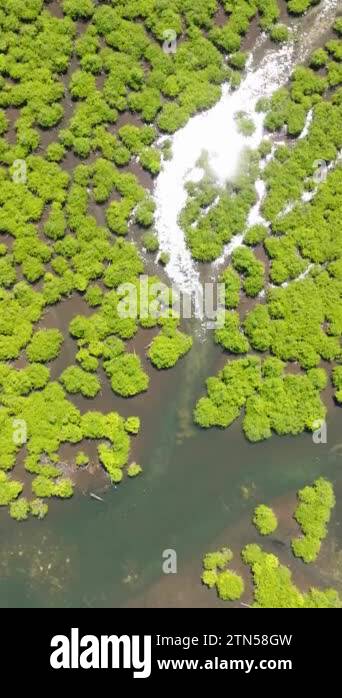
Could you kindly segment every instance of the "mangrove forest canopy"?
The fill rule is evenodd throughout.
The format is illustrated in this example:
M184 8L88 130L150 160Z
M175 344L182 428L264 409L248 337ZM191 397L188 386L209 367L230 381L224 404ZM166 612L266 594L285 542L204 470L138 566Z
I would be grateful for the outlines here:
M318 0L61 0L0 0L0 504L17 521L46 517L50 498L70 499L75 491L75 473L98 466L114 487L127 478L143 477L148 464L134 462L135 442L144 435L144 419L128 409L137 397L147 406L153 376L172 370L193 351L198 328L175 312L169 270L170 256L160 243L155 186L159 175L172 159L173 138L194 117L216 106L224 88L234 95L250 70L251 36L263 35L271 48L292 45L295 40L290 19L303 23ZM199 275L208 273L225 287L224 321L206 332L205 341L213 343L220 356L215 375L202 374L188 417L198 429L227 428L240 418L244 437L253 444L275 436L293 436L317 430L327 417L326 391L330 388L337 404L342 404L342 219L342 17L336 16L326 36L303 64L296 65L285 85L257 101L255 119L263 118L262 137L256 148L248 144L257 128L250 114L239 110L234 116L237 132L247 141L236 173L228 182L220 183L202 155L202 176L186 182L186 197L177 219L188 253ZM240 556L252 575L255 607L338 607L341 602L335 589L300 591L283 561L260 546L278 529L277 511L260 502L251 520L263 540L244 546ZM289 546L294 556L306 564L316 561L336 499L331 482L321 477L299 491L294 517L299 530ZM224 548L204 556L202 582L223 600L238 603L246 589L246 580L234 567L232 550ZM150 303L157 302L160 282L169 286L163 317L143 309L145 289ZM121 315L125 285L135 289L138 309L135 318ZM115 409L100 409L102 394L108 386ZM66 469L62 451L67 445L75 456ZM251 211L259 206L257 222L251 219Z

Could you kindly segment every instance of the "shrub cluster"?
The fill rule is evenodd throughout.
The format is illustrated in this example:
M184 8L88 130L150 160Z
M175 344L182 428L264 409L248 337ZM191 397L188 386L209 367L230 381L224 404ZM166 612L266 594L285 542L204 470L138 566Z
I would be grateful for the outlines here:
M318 420L324 419L326 409L319 395L319 390L307 374L284 374L284 365L280 360L273 357L261 361L258 356L247 356L246 358L228 362L218 375L207 379L207 396L200 398L195 407L194 416L195 422L204 428L215 426L227 428L240 414L244 407L243 430L248 440L257 441L268 438L275 432L280 435L300 433L307 429L313 431Z
M148 352L148 356L152 364L159 369L167 369L173 367L181 357L188 353L191 348L193 341L191 337L176 329L174 326L165 324L162 328L161 332L151 342Z
M253 519L253 522L260 534L264 535L268 535L272 533L276 530L278 523L277 518L272 509L265 505L262 504L255 508Z
M330 519L331 511L335 504L335 500L332 483L323 478L319 478L314 482L312 486L307 486L298 491L298 497L299 503L295 512L294 517L300 526L303 535L292 540L292 548L295 555L303 559L306 563L313 562L317 557L319 553L322 540L327 536L327 525Z
M50 361L58 356L63 340L63 335L58 329L43 329L34 333L26 349L27 356L30 362L46 362Z
M248 544L242 551L243 561L251 567L254 585L254 600L253 607L258 608L332 608L341 607L341 601L337 592L333 589L320 590L312 588L306 593L301 593L292 580L292 576L289 568L281 564L278 558L273 554L266 553L257 544Z
M203 566L204 570L202 574L202 583L211 588L216 587L217 593L220 598L225 601L234 601L239 599L242 595L244 591L244 583L242 577L233 571L224 569L233 557L233 553L227 548L222 548L221 550L206 554L203 559Z

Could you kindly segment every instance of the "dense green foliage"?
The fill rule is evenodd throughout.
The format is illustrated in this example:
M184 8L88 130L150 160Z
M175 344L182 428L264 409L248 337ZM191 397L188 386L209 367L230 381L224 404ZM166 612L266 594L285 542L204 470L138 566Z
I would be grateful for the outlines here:
M32 338L26 349L28 359L32 362L47 362L57 357L63 340L63 334L58 330L38 330L32 337Z
M19 496L23 488L22 483L10 478L4 471L12 469L15 463L17 453L25 442L27 451L25 466L27 472L36 476L32 483L32 491L35 497L42 498L54 496L65 498L71 496L73 492L71 480L60 478L58 450L63 442L81 443L83 439L107 440L99 444L98 449L100 460L111 476L113 463L122 476L122 470L128 462L130 450L130 434L137 434L141 423L136 417L125 419L113 412L105 415L95 412L88 412L82 415L79 410L68 401L62 387L57 383L49 382L49 370L39 364L30 364L25 369L15 370L2 363L0 369L0 419L1 427L0 450L0 505L8 505ZM42 518L47 512L45 504L38 499L29 504L32 515ZM26 440L14 439L15 429L20 434L21 425L26 425ZM80 451L76 459L77 464L86 464L88 457ZM15 518L19 518L23 504L19 504L11 513Z
M10 516L18 521L22 521L27 519L30 511L30 507L29 503L26 498L22 497L10 503Z
M105 369L107 373L111 378L111 385L114 392L124 397L130 397L146 390L149 384L149 379L147 375L142 369L140 358L134 354L123 354L105 363Z
M45 517L48 512L48 504L37 498L38 499L31 500L30 503L30 510L31 514L39 519L41 519Z
M158 259L159 264L161 264L164 268L168 264L170 260L170 256L168 252L164 251L159 254Z
M137 417L135 417L131 416L133 417L128 417L125 422L125 430L129 433L133 434L137 434L139 432L140 428L140 419Z
M331 39L311 57L311 65L321 72L300 65L294 70L288 87L281 88L269 99L261 99L257 108L266 113L265 128L272 133L286 128L290 138L272 150L269 139L262 142L257 157L269 156L260 175L267 186L261 207L267 224L258 224L246 229L243 221L238 232L244 232L244 244L234 249L230 264L218 279L225 284L225 302L227 310L224 325L214 331L214 338L227 352L242 354L252 350L273 355L274 361L265 360L266 373L261 368L260 358L247 357L243 372L241 361L228 364L217 376L207 380L208 396L199 400L195 410L195 421L203 427L216 426L227 427L244 410L243 428L248 439L253 441L269 437L274 430L277 434L296 434L306 429L313 430L326 411L318 393L327 386L327 370L320 367L322 361L339 364L342 359L341 347L342 313L340 210L342 206L342 170L337 156L342 146L340 123L342 115L339 85L342 81L338 66L341 59L341 43L339 39ZM190 238L196 236L201 224L201 205L208 218L221 196L217 189L208 179L199 184L188 186L189 201L181 216L186 235L188 218L191 226ZM336 402L342 402L342 373L339 365L332 369L332 380L336 390ZM257 298L252 308L242 313L239 308L243 295ZM212 245L215 226L211 226L212 259L223 249L215 242L215 251ZM253 154L249 154L250 162L255 162L251 184L253 188L258 167ZM298 364L301 372L288 372L287 362ZM308 123L304 137L297 138ZM319 168L329 164L322 175ZM339 31L338 21L334 30Z
M9 504L18 497L22 490L23 486L19 481L12 480L2 471L0 471L0 506L8 505Z
M303 536L292 540L292 548L295 555L302 558L305 563L313 562L316 559L321 547L321 541L327 536L327 525L330 519L331 511L335 504L335 499L332 484L323 478L319 478L314 482L312 486L306 486L298 492L298 497L299 503L295 512L294 517L300 526Z
M155 205L141 178L157 175L165 158L171 156L170 141L158 146L158 129L171 134L194 114L218 102L223 81L236 86L247 59L240 45L254 16L275 41L284 40L277 0L241 0L223 2L224 22L217 26L218 0L168 0L129 0L109 3L90 0L62 0L57 17L51 4L42 0L2 0L0 15L0 231L4 241L0 248L0 504L11 505L11 515L19 520L47 514L47 504L39 498L72 496L72 481L61 477L59 449L65 443L82 445L83 439L99 439L98 457L114 483L140 472L140 465L129 463L130 437L138 432L141 424L136 417L125 419L116 413L80 412L71 400L98 396L107 376L115 393L126 398L146 390L150 381L139 356L125 351L125 343L146 327L160 329L148 348L149 370L170 368L191 349L192 339L179 329L179 320L163 322L149 313L124 318L119 311L124 295L121 284L130 283L137 286L138 310L143 306L138 285L145 266L131 235L139 227L144 248L155 253L158 246L153 231ZM229 352L243 353L251 349L268 350L280 359L298 361L305 370L317 366L321 359L338 359L341 322L339 303L340 266L336 216L340 195L340 174L331 173L313 200L276 224L275 220L287 202L284 181L290 182L291 199L299 196L312 174L312 159L333 160L341 144L338 128L341 106L338 97L324 98L340 84L340 43L335 40L326 45L325 76L298 68L288 90L267 104L266 126L271 132L286 125L291 136L298 135L310 107L314 112L309 154L298 144L279 150L264 170L268 189L263 208L273 227L270 237L257 226L247 232L245 244L256 247L263 242L271 263L270 279L275 285L295 278L311 263L322 266L293 293L284 288L270 292L264 314L252 310L242 322L236 313L227 312L225 325L214 337ZM297 433L325 414L318 393L325 383L321 374L289 376L264 361L260 378L231 378L237 390L234 400L223 391L223 405L213 382L204 425L229 422L245 407L245 432L253 440L276 433ZM207 177L197 185L189 185L189 199L180 219L195 259L214 260L234 235L245 231L249 211L256 199L254 184L259 171L260 152L246 153L241 173L228 189L220 189ZM256 298L266 282L266 270L254 251L244 246L234 252L232 266L223 271L227 310L237 309L242 293ZM59 356L63 339L61 330L44 327L49 308L78 294L89 307L71 320L68 330L77 347L71 365L64 365L57 376L45 365ZM25 472L36 477L31 484L35 500L18 499L24 485L7 476L25 442ZM165 50L165 31L174 29L178 40L177 52ZM14 419L26 426L25 441L13 441ZM310 0L289 0L290 13L306 11ZM246 115L239 115L246 136L254 130ZM226 595L234 580L222 577L221 593ZM76 462L86 465L87 454L79 450ZM165 266L169 258L163 252L158 259ZM309 311L302 308L312 295ZM323 123L326 147L321 144ZM339 391L338 372L333 377ZM5 362L17 361L15 369Z
M152 340L150 347L148 351L148 355L153 365L160 369L165 369L173 367L181 357L185 355L191 348L193 339L175 328L166 325L162 328L161 333Z
M220 598L225 601L234 601L239 599L242 595L244 591L244 583L242 577L236 573L229 570L228 570L218 573L216 582L217 592Z
M272 509L265 505L262 504L255 508L253 519L253 522L260 534L265 535L272 533L276 530L278 523L277 518Z
M205 429L212 426L227 427L239 416L244 407L243 427L246 437L251 441L258 441L270 437L273 431L279 434L298 434L306 429L314 431L318 420L325 418L326 409L320 398L318 389L307 374L284 374L284 364L278 359L270 357L262 362L258 356L249 356L245 358L228 362L218 375L207 379L207 397L202 397L197 403L194 414L195 422Z
M159 244L157 236L152 232L147 232L143 235L142 239L143 245L148 252L152 253L157 252L159 248Z
M87 466L89 463L89 458L83 451L79 451L77 454L75 461L77 466L82 467Z
M44 475L38 475L32 482L32 491L37 497L42 498L55 496L63 498L70 498L73 494L73 486L72 481L68 478L61 478L55 482L50 478Z
M272 40L278 43L286 42L289 38L289 31L287 27L285 25L281 24L277 24L272 27L270 34Z
M85 397L91 398L95 397L101 388L100 382L96 376L88 372L77 366L70 366L61 373L60 379L67 392L71 394L80 393Z
M340 404L342 403L342 367L340 366L336 366L333 370L332 380L334 385L336 389L335 397L337 402Z
M215 341L228 351L232 353L244 353L248 351L249 347L248 341L242 332L240 326L240 318L238 313L234 311L226 312L225 315L224 326L216 329L214 335Z
M214 570L217 568L222 571L228 563L233 559L233 555L232 551L227 548L222 548L221 550L214 552L208 553L204 556L203 560L203 564L204 570Z
M125 343L142 328L161 327L149 349L150 362L159 368L169 368L190 349L192 340L177 328L179 322L163 323L149 313L123 318L119 307L124 295L119 286L127 282L136 284L139 310L139 278L145 269L136 245L123 239L134 224L145 230L142 243L151 253L159 248L153 231L155 203L136 175L124 168L132 162L155 177L170 145L160 148L156 145L158 131L152 123L158 120L165 130L174 131L175 124L213 103L220 97L220 83L231 76L220 47L207 36L213 25L217 2L201 3L196 11L186 4L172 1L171 15L156 3L131 1L110 6L90 0L61 2L62 19L42 0L23 1L4 0L0 15L0 232L5 242L0 245L0 362L24 360L21 370L0 363L0 472L14 468L20 447L26 442L25 469L36 477L31 487L37 496L70 496L72 487L59 480L59 447L66 442L81 444L84 438L106 439L106 443L99 444L99 458L114 482L120 482L129 459L130 436L138 433L141 424L136 416L125 420L115 413L85 420L65 395L93 398L101 391L104 370L115 393L130 397L148 389L149 379L138 356L125 351ZM70 334L77 343L74 364L64 366L58 377L61 385L50 381L50 370L44 365L58 357L62 348L62 331L45 327L44 311L75 294L82 295L93 313L71 319ZM174 24L184 40L178 56L163 50L164 31ZM7 505L21 493L22 484L14 480L2 480L2 502ZM46 514L46 504L38 498L29 504L31 514L40 518ZM136 123L126 122L116 127L120 111L136 112ZM12 420L17 420L24 430L23 442L14 443ZM131 462L126 471L132 477L140 472L140 466ZM25 498L12 511L12 515L21 519ZM89 456L80 450L75 463L85 465ZM243 62L237 54L231 65L243 67ZM103 205L102 223L94 210Z
M130 477L135 477L141 473L142 471L142 469L140 465L134 462L130 464L127 469L127 475Z
M60 124L65 110L61 101L65 90L59 76L66 72L74 45L79 66L72 74L68 87L76 104L74 112L59 133L60 144L85 159L92 150L100 149L104 156L120 166L127 163L133 153L139 156L141 164L154 174L159 170L159 152L151 146L154 138L145 140L142 128L127 124L114 136L107 126L115 123L120 112L130 109L147 122L156 121L160 129L171 133L184 124L194 112L214 105L220 95L220 84L228 78L234 84L236 70L244 67L243 53L239 52L241 40L254 16L259 13L261 27L270 31L279 14L277 0L268 0L267 5L259 0L239 0L236 4L225 3L226 21L222 27L215 26L214 18L219 5L217 0L197 2L195 8L186 0L170 0L167 7L154 0L129 0L109 6L89 0L63 0L61 7L65 16L61 19L55 17L41 1L28 3L20 0L15 6L11 0L5 0L1 25L4 35L4 51L0 68L3 74L18 82L13 85L6 81L1 106L24 106L25 110L17 123L18 150L25 155L39 147L40 135L37 126L46 129ZM176 51L168 47L169 32L184 39ZM56 142L49 152L49 158L57 163L64 151L58 151ZM102 90L98 89L95 77L103 72L105 77ZM85 32L77 32L76 20L86 21ZM230 68L224 61L225 52L231 53ZM5 118L1 130L6 130Z
M262 242L265 238L267 234L267 228L263 225L257 224L247 229L246 233L244 237L244 243L248 245L255 246Z
M336 591L332 589L321 591L313 588L303 595L293 582L290 570L279 562L278 558L273 554L265 553L257 544L246 545L242 552L243 561L250 566L253 574L254 586L254 607L259 608L332 608L341 607L341 601Z
M242 596L244 589L244 583L242 577L229 569L224 569L233 557L233 553L227 548L222 548L221 550L206 554L203 559L203 566L204 570L202 574L202 583L211 588L216 587L217 593L222 600L229 601L234 601L238 599Z

